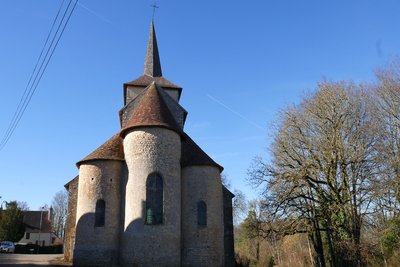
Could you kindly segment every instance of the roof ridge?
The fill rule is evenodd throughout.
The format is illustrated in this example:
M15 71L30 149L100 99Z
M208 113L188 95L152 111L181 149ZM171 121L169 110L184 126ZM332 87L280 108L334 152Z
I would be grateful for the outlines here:
M154 81L160 86L166 88L181 89L183 88L175 84L164 77L155 77L145 74L143 74L143 75L129 82L124 83L124 86L131 85L144 86L148 86Z
M190 138L190 136L185 133L183 135L182 141L182 145L181 147L182 151L181 155L182 155L181 163L182 167L188 166L205 165L213 166L217 167L220 171L221 172L223 171L223 167L217 163L205 152L195 143L195 141Z
M121 136L124 136L125 132L132 128L143 127L160 127L167 128L181 134L181 131L175 119L171 113L162 95L159 90L160 90L156 83L152 82L145 90L146 90L145 94L140 101L135 111L132 115L126 125L121 131Z

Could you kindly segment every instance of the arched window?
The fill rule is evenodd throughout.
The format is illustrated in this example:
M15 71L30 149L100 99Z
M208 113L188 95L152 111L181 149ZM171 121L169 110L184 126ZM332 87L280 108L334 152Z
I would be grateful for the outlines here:
M100 199L96 202L95 217L95 227L104 227L105 223L105 201L101 199Z
M197 217L198 225L201 226L206 226L207 224L207 206L205 202L203 201L199 201L197 204Z
M157 173L153 173L148 176L146 183L146 215L145 222L150 225L161 224L163 223L163 180L161 176Z

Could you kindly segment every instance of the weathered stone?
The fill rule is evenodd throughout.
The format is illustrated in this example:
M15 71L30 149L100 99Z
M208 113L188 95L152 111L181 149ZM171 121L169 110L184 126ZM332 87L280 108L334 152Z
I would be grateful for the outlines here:
M71 262L73 258L73 252L75 240L76 216L77 201L79 176L76 176L75 178L65 185L65 187L68 192L68 202L67 217L65 229L64 253L64 259L69 262Z
M189 166L182 169L182 201L184 204L182 207L182 230L183 242L182 246L183 250L182 261L182 266L223 266L224 262L224 256L223 252L224 242L223 237L222 188L219 169L213 166ZM199 201L204 201L207 206L207 225L198 225L198 216L197 205Z
M224 244L225 266L227 267L231 267L235 266L235 262L234 241L234 234L233 217L232 210L233 212L232 203L232 198L235 196L224 186L222 186L223 194L223 203L224 225Z
M121 161L107 160L94 160L80 164L79 175L76 223L76 233L74 253L74 266L110 266L118 263L119 232L120 212L120 186L122 170L123 165ZM100 227L95 227L95 220L96 204L98 200L104 200L105 204L105 225Z
M125 196L125 221L122 242L122 263L126 266L136 265L143 266L180 266L181 234L181 195L180 140L180 136L173 131L162 128L142 128L128 132L124 140L124 150L129 173ZM146 185L147 177L153 173L159 173L163 179L164 201L164 210L163 223L159 225L146 225L144 221L146 194Z

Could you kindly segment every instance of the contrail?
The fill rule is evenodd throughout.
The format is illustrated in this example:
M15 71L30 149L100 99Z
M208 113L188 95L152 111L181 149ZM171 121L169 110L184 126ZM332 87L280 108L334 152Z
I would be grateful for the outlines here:
M208 94L206 94L208 98L209 98L223 107L241 118L254 126L259 129L263 131L266 130L263 127L256 123L250 120L244 116L234 110L220 101L214 97Z
M80 2L78 2L78 5L85 9L92 14L104 21L110 24L110 25L114 25L114 23L109 20L105 18L101 15L93 10L84 5Z

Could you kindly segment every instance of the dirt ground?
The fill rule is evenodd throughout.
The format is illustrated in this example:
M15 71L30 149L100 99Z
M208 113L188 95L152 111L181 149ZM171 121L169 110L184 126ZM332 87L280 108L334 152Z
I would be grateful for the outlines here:
M0 267L10 266L15 267L24 267L55 266L72 266L70 264L63 262L63 254L41 254L37 255L33 254L0 254Z

